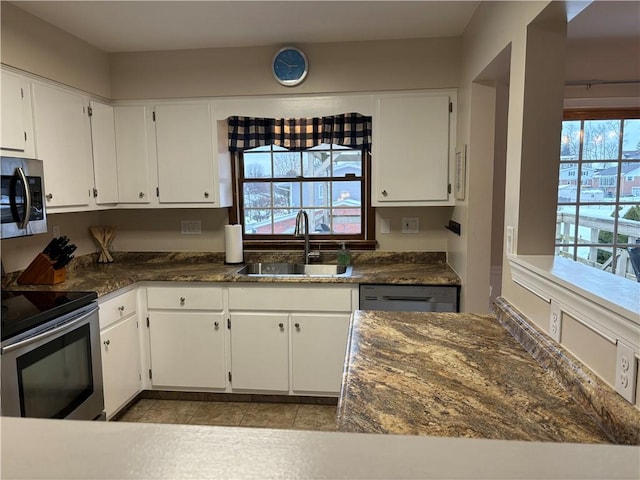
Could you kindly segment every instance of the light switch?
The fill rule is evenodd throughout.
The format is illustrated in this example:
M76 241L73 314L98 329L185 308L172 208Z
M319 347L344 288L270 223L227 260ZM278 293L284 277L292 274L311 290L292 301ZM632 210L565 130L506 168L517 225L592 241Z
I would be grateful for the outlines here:
M381 219L380 233L383 234L389 234L390 232L390 226L391 222L390 219Z

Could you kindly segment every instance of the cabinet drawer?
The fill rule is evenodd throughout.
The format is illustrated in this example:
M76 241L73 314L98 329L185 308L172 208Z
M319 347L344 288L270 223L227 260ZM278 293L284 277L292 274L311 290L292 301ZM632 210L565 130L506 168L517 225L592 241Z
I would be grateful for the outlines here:
M264 311L268 310L342 312L352 312L352 288L337 288L317 286L293 287L252 286L238 287L234 286L229 288L229 309L234 310L259 310Z
M100 328L103 329L117 321L136 313L137 307L137 292L135 289L122 294L114 298L99 303L99 312Z
M219 310L223 308L223 303L222 288L218 287L149 287L147 291L147 304L149 309L173 309L196 310Z

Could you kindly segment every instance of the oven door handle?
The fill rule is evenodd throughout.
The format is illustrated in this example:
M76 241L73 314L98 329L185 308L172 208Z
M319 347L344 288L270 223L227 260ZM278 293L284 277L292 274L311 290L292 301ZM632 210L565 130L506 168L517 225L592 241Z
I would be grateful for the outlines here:
M31 213L32 206L32 202L31 193L27 179L21 166L16 169L16 176L18 176L22 182L24 186L25 193L24 200L24 219L18 222L18 228L22 229L26 228L29 222Z
M5 354L18 349L47 338L60 335L72 329L79 324L83 323L86 319L97 311L99 307L95 307L84 313L79 317L71 321L58 326L39 334L16 343L7 346L1 349L1 354Z

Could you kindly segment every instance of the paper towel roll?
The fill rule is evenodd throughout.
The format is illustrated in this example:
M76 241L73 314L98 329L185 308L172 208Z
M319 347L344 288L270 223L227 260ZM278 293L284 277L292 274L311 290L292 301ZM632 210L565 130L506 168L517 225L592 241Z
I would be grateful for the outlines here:
M243 263L242 231L242 225L225 225L225 241L226 263Z

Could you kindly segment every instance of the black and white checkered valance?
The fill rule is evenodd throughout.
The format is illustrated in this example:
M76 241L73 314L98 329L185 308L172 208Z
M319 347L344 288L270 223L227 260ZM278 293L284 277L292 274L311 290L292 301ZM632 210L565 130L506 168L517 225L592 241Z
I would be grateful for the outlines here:
M229 150L237 152L271 144L280 146L293 151L302 151L321 144L336 144L352 148L371 149L371 117L355 113L349 113L331 116L310 118L260 118L235 116L228 118L228 142Z

